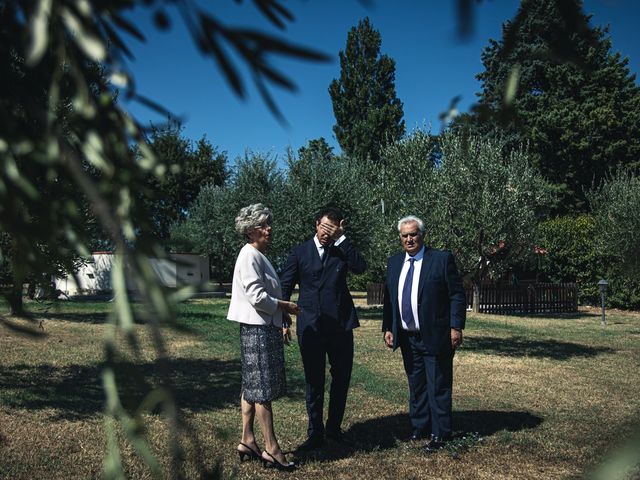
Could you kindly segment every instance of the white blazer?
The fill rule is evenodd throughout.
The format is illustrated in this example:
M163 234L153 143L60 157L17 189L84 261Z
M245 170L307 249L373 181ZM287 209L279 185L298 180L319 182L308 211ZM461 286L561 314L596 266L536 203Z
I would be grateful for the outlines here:
M278 306L278 299L282 299L282 291L278 275L268 259L258 250L249 244L245 244L238 254L234 269L231 298L227 318L229 320L252 325L272 325L282 328L282 311Z

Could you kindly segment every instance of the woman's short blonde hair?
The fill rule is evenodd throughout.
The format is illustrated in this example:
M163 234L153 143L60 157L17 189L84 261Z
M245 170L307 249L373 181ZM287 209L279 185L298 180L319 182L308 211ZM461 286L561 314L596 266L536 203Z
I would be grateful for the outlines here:
M250 232L263 225L272 223L273 215L270 209L259 203L257 203L241 208L235 219L235 229L240 235L247 236Z

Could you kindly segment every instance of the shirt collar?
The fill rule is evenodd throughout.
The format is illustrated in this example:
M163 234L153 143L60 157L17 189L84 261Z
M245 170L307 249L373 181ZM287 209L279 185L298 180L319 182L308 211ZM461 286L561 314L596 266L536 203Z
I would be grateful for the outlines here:
M418 253L414 256L412 257L416 260L414 261L420 261L423 259L425 251L425 247L423 244L423 246ZM413 258L407 253L405 253L404 263L405 262L406 262L411 258Z
M314 243L316 247L318 250L326 248L320 242L316 234L313 237ZM346 239L346 235L342 235L339 239L335 241L326 246L328 247L333 246L331 245L337 246L341 243Z

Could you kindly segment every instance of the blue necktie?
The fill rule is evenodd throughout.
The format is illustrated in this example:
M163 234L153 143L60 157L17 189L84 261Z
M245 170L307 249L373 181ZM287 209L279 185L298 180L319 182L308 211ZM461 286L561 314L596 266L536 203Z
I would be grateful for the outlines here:
M411 328L414 324L414 320L412 308L411 303L411 293L413 281L414 268L414 264L415 258L411 257L409 260L410 264L405 280L402 295L402 300L401 304L402 310L402 317L407 326Z

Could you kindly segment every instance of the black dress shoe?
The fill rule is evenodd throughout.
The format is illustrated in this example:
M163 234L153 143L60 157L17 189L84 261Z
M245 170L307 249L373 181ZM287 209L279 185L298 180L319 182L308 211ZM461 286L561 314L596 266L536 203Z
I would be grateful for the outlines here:
M410 438L411 441L417 441L428 437L429 436L423 432L425 431L417 429L416 429L414 430L413 430L411 435Z
M440 437L434 436L432 435L428 442L424 446L424 450L429 453L438 451L443 449L446 445L446 441Z
M344 433L341 429L336 430L327 430L325 434L326 439L331 442L337 444L346 446L350 445L350 441L346 437Z
M301 444L297 447L296 451L308 451L316 449L320 447L324 444L324 440L321 436L315 435L309 437Z

